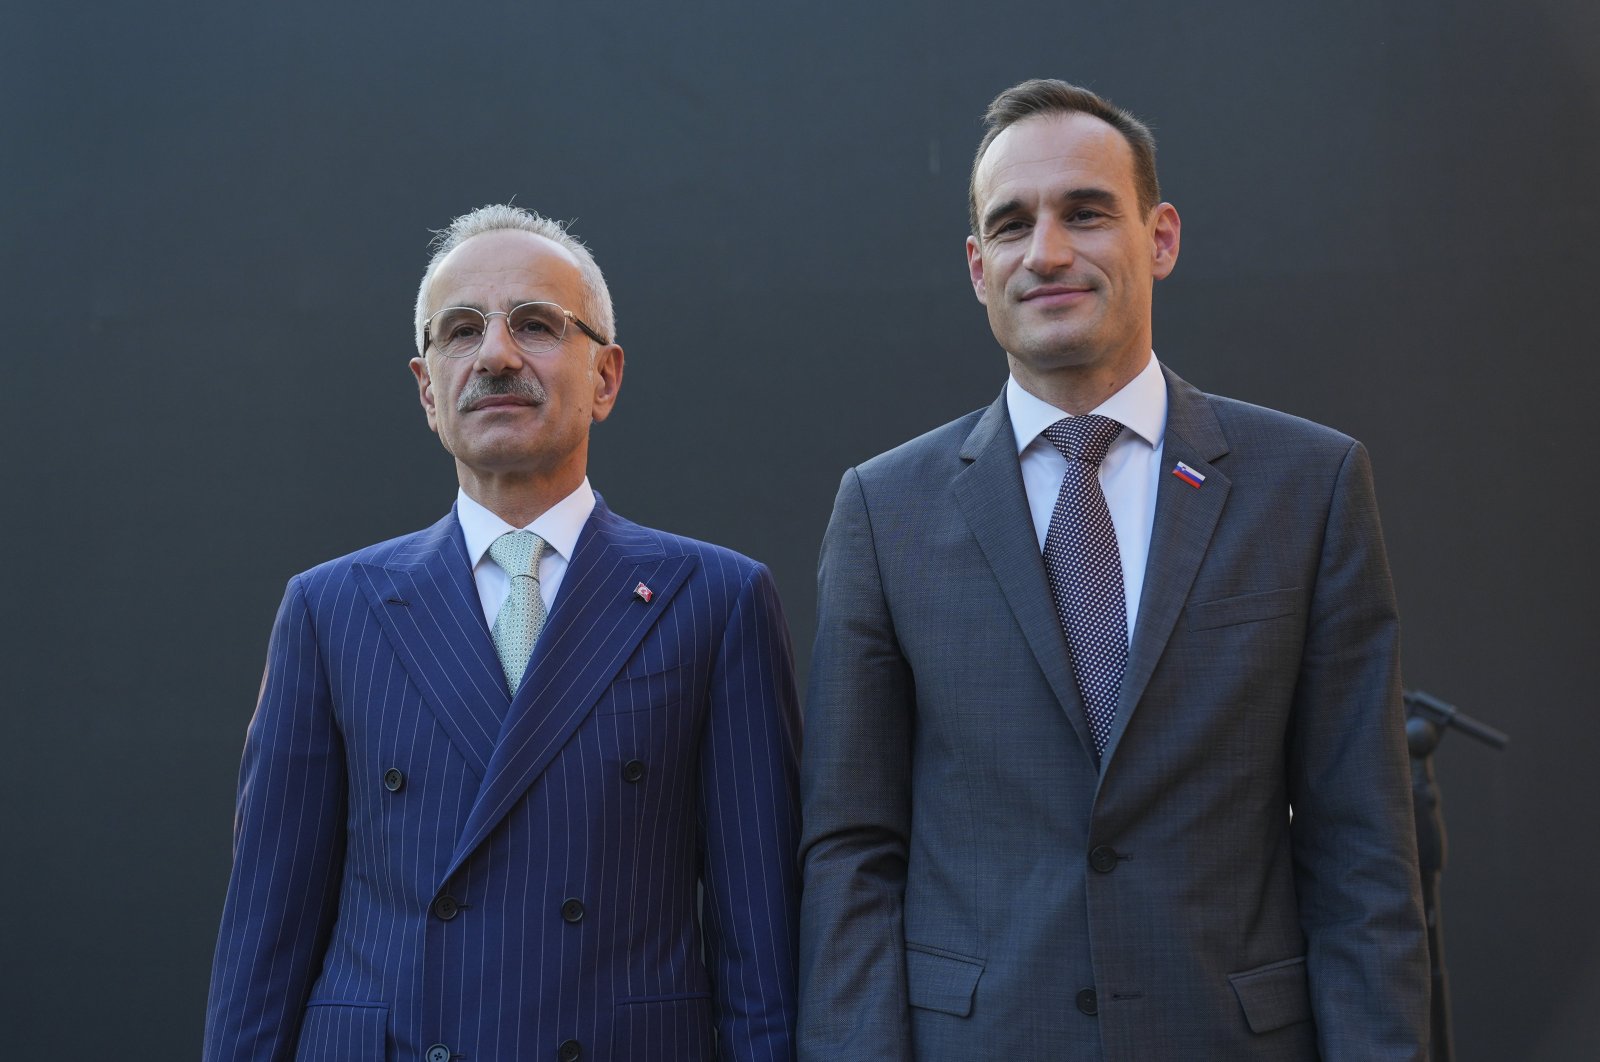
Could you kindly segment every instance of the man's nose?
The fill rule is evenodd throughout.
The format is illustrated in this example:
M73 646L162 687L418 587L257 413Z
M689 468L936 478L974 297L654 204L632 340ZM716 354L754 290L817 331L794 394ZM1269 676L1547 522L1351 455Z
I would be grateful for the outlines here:
M509 327L508 317L500 312L486 316L485 331L476 354L475 359L480 369L496 375L521 369L525 354L513 339Z
M1075 255L1071 233L1058 221L1046 218L1036 224L1030 234L1023 264L1031 272L1038 275L1048 275L1072 265Z

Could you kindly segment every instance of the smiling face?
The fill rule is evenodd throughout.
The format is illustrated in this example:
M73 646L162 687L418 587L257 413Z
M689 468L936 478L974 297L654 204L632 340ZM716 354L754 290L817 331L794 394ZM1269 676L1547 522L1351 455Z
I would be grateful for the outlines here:
M1121 134L1102 120L1080 112L1038 115L1010 125L993 140L979 165L975 180L979 234L967 240L969 269L976 297L985 305L994 335L1008 354L1020 384L1049 400L1051 378L1091 378L1114 392L1145 367L1151 345L1152 282L1170 274L1178 253L1179 219L1171 204L1159 204L1146 215L1139 209L1131 149Z
M589 426L608 417L621 384L623 350L614 343L590 352L595 346L576 325L568 328L562 342L549 351L528 355L512 339L503 316L492 316L478 351L469 357L446 358L431 341L422 356L410 362L429 424L456 461L460 483L470 496L506 515L492 500L510 490L550 495L549 504L575 489L585 475ZM428 312L451 306L469 306L484 312L507 311L524 302L548 301L580 313L588 300L577 262L569 251L540 236L520 230L495 230L467 239L441 262L428 290Z

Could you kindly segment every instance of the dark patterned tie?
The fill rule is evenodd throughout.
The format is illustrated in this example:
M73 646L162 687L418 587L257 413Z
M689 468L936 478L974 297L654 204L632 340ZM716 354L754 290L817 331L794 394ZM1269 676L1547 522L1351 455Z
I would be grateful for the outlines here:
M1061 621L1098 759L1103 753L1113 725L1128 653L1127 622L1123 573L1115 531L1097 473L1108 448L1123 430L1123 424L1101 415L1087 415L1061 419L1042 432L1067 461L1067 471L1052 513L1044 547L1044 557L1056 610Z

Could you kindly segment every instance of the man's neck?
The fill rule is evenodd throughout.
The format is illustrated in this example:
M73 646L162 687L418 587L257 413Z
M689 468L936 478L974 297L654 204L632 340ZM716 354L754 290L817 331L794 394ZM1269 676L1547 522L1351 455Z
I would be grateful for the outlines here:
M583 481L586 472L581 465L558 476L526 474L480 474L457 462L458 482L464 493L513 527L525 527L576 490Z
M1072 415L1080 415L1091 412L1125 387L1145 369L1152 355L1147 347L1142 354L1124 358L1112 364L1077 365L1057 367L1045 373L1036 373L1016 357L1007 355L1011 373L1024 390L1045 402Z

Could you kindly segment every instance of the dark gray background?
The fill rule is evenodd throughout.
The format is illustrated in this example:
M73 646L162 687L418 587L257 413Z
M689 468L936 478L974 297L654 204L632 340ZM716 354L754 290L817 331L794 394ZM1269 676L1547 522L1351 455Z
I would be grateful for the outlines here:
M1439 757L1453 846L1444 888L1461 1060L1594 1058L1600 1008L1592 768L1600 742L1591 668L1597 630L1588 495L1594 488L1592 327L1600 156L1600 7L1584 0L1220 3L734 5L304 4L267 5L11 5L0 77L5 410L4 740L1 744L0 1042L33 1058L167 1060L195 1051L227 868L234 774L283 580L317 561L431 522L451 503L453 468L423 424L409 372L410 311L430 229L470 206L508 198L565 219L594 247L614 289L629 366L619 413L596 433L592 480L621 513L751 552L777 571L802 664L813 634L814 554L843 468L993 398L1005 372L963 267L965 178L984 103L1006 84L1041 73L1085 82L1153 121L1166 192L1185 218L1182 261L1157 294L1157 353L1197 385L1329 422L1370 444L1406 626L1406 679L1513 733L1506 754L1450 737Z

